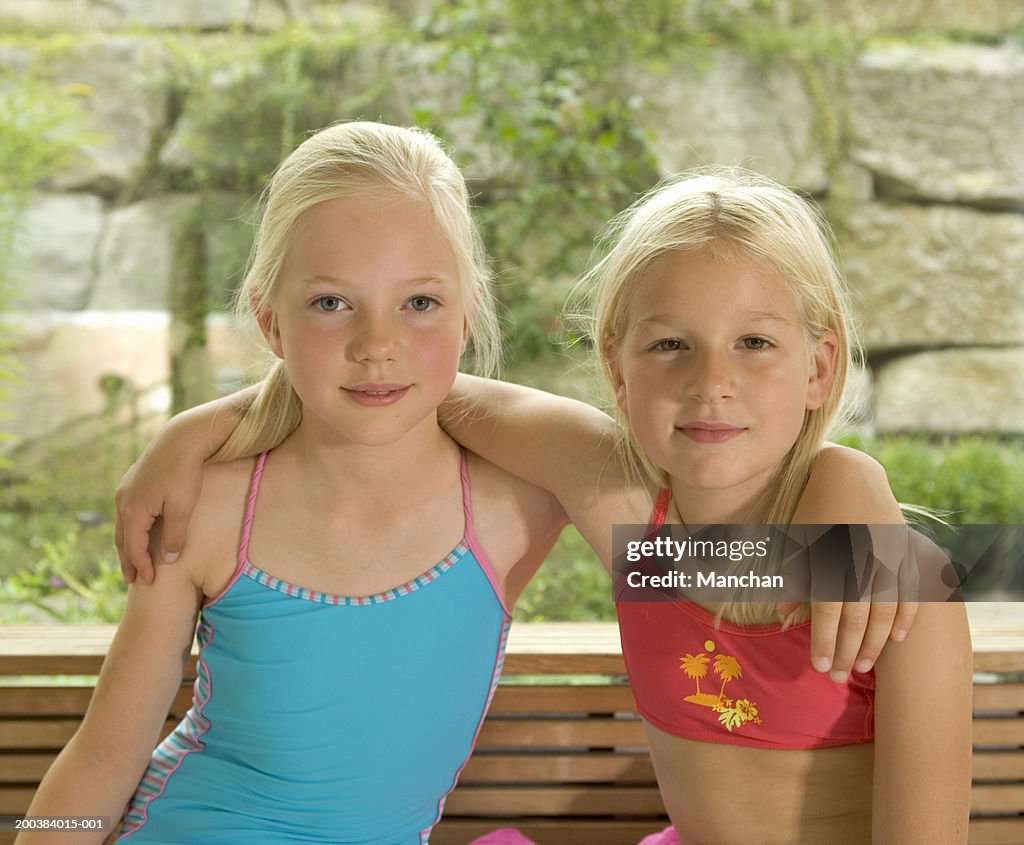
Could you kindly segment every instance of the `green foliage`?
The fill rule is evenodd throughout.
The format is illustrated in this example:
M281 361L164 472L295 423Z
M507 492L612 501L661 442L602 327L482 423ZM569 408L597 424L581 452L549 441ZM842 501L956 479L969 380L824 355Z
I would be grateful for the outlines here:
M259 191L282 158L303 140L307 132L343 118L359 117L390 84L390 79L361 79L355 58L361 35L350 30L320 32L295 24L280 32L244 38L166 38L166 43L176 63L176 97L181 114L176 139L188 161L187 169L174 169L155 178L176 189L235 188L251 192Z
M499 294L521 328L512 345L527 358L548 351L560 330L547 296L542 307L532 294L552 280L572 278L584 267L600 226L655 181L657 176L645 131L635 122L632 105L623 99L621 81L628 53L645 52L662 36L655 27L670 4L664 0L594 0L540 4L516 1L498 5L478 0L463 0L440 6L413 36L437 48L432 73L461 77L465 92L456 107L421 102L416 117L444 137L456 137L458 126L475 126L472 148L455 150L468 173L486 173L478 214L489 249L496 258L499 274L515 283L502 287ZM521 280L533 280L535 287L520 286ZM423 72L410 64L409 73Z
M83 561L82 527L77 527L55 540L42 540L38 543L40 556L34 564L0 581L0 621L9 624L23 622L56 621L61 623L118 622L122 616L126 599L126 591L116 559L111 553L97 561ZM112 526L107 525L100 528L107 548L112 548Z
M918 438L902 436L849 442L875 457L886 469L893 490L898 500L947 514L946 521L957 524L1024 524L1024 446L1018 441L1005 442L978 436L947 439L936 443Z
M72 152L74 145L68 131L78 114L73 91L53 89L28 72L19 74L0 68L0 168L0 403L7 398L11 386L17 379L17 370L11 357L12 335L6 316L18 303L16 256L19 221L34 187L53 174ZM0 455L0 467L6 461Z
M573 526L568 526L541 568L524 590L515 607L515 619L523 621L611 621L615 618L610 579L597 557Z
M984 437L968 437L937 442L922 438L902 437L880 438L865 441L850 436L844 442L869 453L885 466L897 500L929 508L946 515L946 521L957 524L1024 524L1024 445L1018 442L1004 442ZM566 530L550 556L523 593L516 608L515 617L525 621L614 620L609 577L579 534L571 527Z

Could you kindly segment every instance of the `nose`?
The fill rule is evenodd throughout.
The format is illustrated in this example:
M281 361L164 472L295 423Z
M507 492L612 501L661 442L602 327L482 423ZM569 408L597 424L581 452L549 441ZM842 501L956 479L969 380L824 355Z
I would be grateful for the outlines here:
M375 315L364 312L357 319L349 346L349 351L353 360L360 362L383 362L395 360L398 350L398 343L395 328L384 315Z
M736 380L725 354L707 351L697 357L687 388L687 396L710 404L717 404L734 397L736 393Z

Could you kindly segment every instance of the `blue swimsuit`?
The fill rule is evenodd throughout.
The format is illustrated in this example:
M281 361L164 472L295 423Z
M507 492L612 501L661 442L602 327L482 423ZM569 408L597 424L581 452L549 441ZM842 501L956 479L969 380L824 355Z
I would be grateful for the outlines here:
M461 466L466 534L450 555L413 580L379 595L351 598L316 592L281 581L249 563L246 548L266 454L258 458L251 485L236 574L223 592L204 606L197 634L200 650L192 707L172 733L157 748L125 816L119 840L134 843L257 845L265 843L331 843L335 845L423 845L441 816L443 805L470 753L500 674L510 617L501 600L497 577L474 537L465 454Z

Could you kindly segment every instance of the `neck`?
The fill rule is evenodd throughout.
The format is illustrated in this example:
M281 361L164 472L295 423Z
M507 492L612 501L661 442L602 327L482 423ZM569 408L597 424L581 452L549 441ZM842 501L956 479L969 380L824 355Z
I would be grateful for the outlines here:
M430 484L448 474L452 458L458 447L438 425L435 417L431 416L395 442L382 445L369 445L350 441L318 431L304 421L278 449L280 458L286 458L301 473L305 483L315 487L323 493L329 491L337 496L357 495L361 499L373 498L378 492L392 497L399 490L403 495L418 488L423 482Z
M688 525L733 524L757 523L765 518L764 502L768 492L768 484L747 490L732 488L717 490L697 488L686 484L674 477L670 477L669 484L680 521Z

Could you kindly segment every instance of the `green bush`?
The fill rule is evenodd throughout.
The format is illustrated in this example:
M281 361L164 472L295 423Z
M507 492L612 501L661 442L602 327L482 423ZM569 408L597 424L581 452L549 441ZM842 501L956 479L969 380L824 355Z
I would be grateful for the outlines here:
M1024 445L1016 441L1004 441L978 436L945 439L938 442L906 436L864 440L852 438L845 442L872 455L885 467L894 493L899 501L935 510L947 521L956 524L1024 524Z
M884 465L898 501L932 509L954 524L1024 524L1024 448L1021 444L977 436L936 441L908 436L862 440L851 436L843 441L872 455ZM576 531L570 527L524 592L516 608L516 618L526 621L613 620L615 616L609 578L592 552Z

